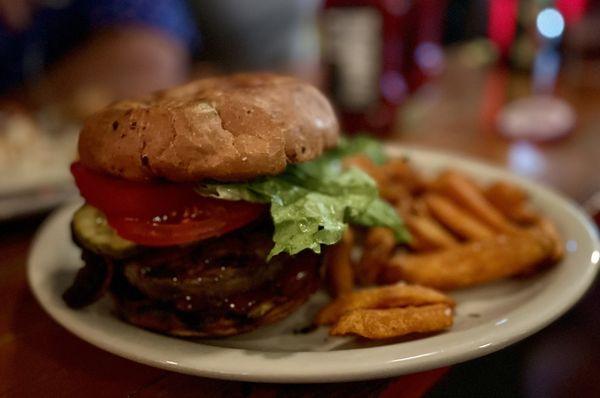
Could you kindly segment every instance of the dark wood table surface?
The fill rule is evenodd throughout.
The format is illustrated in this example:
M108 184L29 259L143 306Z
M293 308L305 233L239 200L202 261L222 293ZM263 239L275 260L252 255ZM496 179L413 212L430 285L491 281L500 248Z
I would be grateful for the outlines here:
M25 264L32 237L44 215L0 223L0 397L29 396L108 396L175 397L216 396L230 397L323 396L355 397L364 396L400 397L420 397L427 391L429 396L568 396L577 393L579 397L600 396L600 335L593 326L600 324L600 296L598 286L568 314L552 326L514 346L483 358L452 367L394 379L319 385L272 385L218 381L176 374L131 362L100 350L73 336L47 316L33 298L26 281ZM493 114L507 101L527 93L529 85L527 76L509 72L501 68L469 67L458 58L451 62L444 76L406 104L401 113L397 131L390 139L411 145L448 150L481 158L550 185L581 204L599 189L600 132L600 80L572 79L567 68L557 90L577 111L577 127L571 135L557 142L536 144L506 140L494 131Z

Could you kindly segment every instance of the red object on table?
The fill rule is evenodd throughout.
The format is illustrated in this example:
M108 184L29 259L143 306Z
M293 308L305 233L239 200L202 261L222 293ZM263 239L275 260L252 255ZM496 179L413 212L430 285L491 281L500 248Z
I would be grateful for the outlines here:
M450 370L450 367L445 367L424 372L402 376L396 380L391 382L385 390L380 394L379 398L419 398L423 396L436 385L439 380Z
M497 47L503 59L507 59L512 45L516 37L517 29L517 23L519 0L491 0L489 4L488 31L488 35Z
M588 0L556 0L556 7L561 13L565 19L566 23L569 24L576 23L580 21L584 15L587 9L588 4Z
M297 385L288 389L282 395L281 385L267 384L256 384L248 396L252 398L269 398L289 395L296 397L327 397L331 396L352 398L365 397L390 398L420 398L433 388L450 369L449 367L437 369L406 375L391 379L385 379L362 382L354 382L330 384L317 384Z

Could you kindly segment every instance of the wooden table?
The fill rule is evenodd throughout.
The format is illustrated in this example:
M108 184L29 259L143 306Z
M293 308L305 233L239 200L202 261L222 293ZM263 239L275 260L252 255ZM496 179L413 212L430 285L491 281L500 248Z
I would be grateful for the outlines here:
M354 383L319 385L267 385L218 381L181 375L137 364L102 351L71 335L47 316L33 298L26 283L25 262L32 237L41 217L0 224L0 299L2 306L0 313L0 397L29 396L118 396L165 397L220 396L227 397L324 396L355 397L364 396L419 397L445 374L447 368L396 379ZM477 156L548 184L581 203L600 188L597 163L600 159L600 91L591 91L566 82L560 86L560 92L578 110L578 127L572 135L558 142L537 145L505 140L493 130L493 114L509 97L527 91L527 79L500 69L472 69L456 61L451 63L445 76L406 105L401 115L400 127L392 139L413 145L438 148ZM456 394L465 396L488 395L492 392L522 393L527 384L512 388L520 373L506 373L517 364L527 360L526 350L518 347L455 367L430 394L435 397ZM582 327L574 331L560 322L550 330L557 335L559 342L567 338L571 348L576 340L589 345L592 355L600 359L597 338L585 340L592 333L590 325L599 320L597 304L599 299L585 307L580 306L571 314L584 311ZM598 360L578 351L580 344L574 350L562 352L570 361L569 366L584 370L573 375L574 380L591 380ZM534 338L549 339L552 348L552 336L543 331ZM595 392L588 382L585 393ZM592 321L585 321L591 312ZM535 340L527 339L525 345Z
M576 109L577 124L573 132L565 137L552 142L538 143L506 139L495 129L495 116L504 104L512 100L530 94L530 82L528 74L512 73L500 67L478 68L469 67L457 59L448 65L448 70L439 82L422 91L408 102L401 112L399 123L401 128L391 138L404 144L450 151L476 157L505 167L516 173L544 183L558 190L577 201L582 202L590 198L594 192L600 191L600 174L594 165L600 157L600 89L589 89L588 85L579 87L568 78L570 70L566 71L558 85L557 93ZM600 75L589 77L597 82L588 81L589 86L599 87Z

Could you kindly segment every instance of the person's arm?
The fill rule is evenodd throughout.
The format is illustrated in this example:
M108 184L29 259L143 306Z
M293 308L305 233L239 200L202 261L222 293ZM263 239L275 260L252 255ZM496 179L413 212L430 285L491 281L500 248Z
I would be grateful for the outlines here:
M81 47L75 49L51 68L30 91L35 101L41 103L60 101L78 96L82 90L99 90L113 98L122 98L130 96L138 96L182 82L187 75L188 55L183 45L162 32L151 28L129 26L127 27L113 27L96 33Z

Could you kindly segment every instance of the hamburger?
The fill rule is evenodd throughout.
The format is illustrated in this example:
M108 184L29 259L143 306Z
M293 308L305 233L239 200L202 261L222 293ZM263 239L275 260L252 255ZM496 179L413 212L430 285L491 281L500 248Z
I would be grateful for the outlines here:
M294 78L269 74L240 74L231 76L202 79L137 100L116 102L85 120L78 143L79 159L70 167L85 204L75 212L71 225L74 242L81 248L84 265L62 298L74 309L86 307L107 294L113 299L115 313L128 323L150 330L179 337L223 337L247 332L282 319L300 307L319 286L321 261L327 246L337 243L349 224L392 227L399 240L407 235L393 208L379 198L375 182L359 169L344 167L343 157L363 150L374 159L383 156L377 145L367 139L349 141L340 138L338 123L329 101L315 88Z

